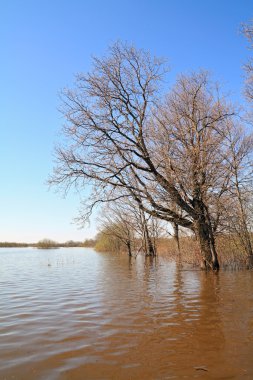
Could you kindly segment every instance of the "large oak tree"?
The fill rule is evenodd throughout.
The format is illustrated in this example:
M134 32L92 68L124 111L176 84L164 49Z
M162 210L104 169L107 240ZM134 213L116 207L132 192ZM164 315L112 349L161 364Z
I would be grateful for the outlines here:
M107 57L94 59L91 73L78 75L75 88L63 91L63 111L66 121L64 128L65 142L57 151L57 164L50 182L68 187L74 183L93 185L91 209L96 202L128 198L146 213L172 223L177 226L188 228L195 233L199 242L203 268L219 269L219 265L215 245L215 235L219 222L222 199L227 190L230 179L229 167L224 157L226 149L224 129L234 116L232 108L220 94L218 89L210 81L207 73L202 72L180 77L174 87L165 98L161 94L161 86L167 69L162 60L152 57L149 53L121 43L117 43L111 47Z

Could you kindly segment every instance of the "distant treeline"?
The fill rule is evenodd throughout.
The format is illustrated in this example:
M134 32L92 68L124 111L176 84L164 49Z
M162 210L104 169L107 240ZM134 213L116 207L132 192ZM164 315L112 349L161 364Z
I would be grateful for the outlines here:
M0 242L0 248L11 247L24 247L35 246L35 244L22 243L10 242Z
M43 249L58 248L64 247L68 248L75 247L94 247L96 243L96 239L87 239L82 242L80 241L76 241L70 240L63 243L60 243L50 239L43 239L36 243L28 243L6 242L0 242L0 248L22 248L31 247Z

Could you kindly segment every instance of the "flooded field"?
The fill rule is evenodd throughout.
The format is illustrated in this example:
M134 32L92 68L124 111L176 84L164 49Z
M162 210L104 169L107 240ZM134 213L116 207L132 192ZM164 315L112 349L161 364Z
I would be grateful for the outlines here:
M189 270L178 270L175 264L161 259L152 262L141 257L129 261L127 256L100 254L90 249L71 248L46 251L33 249L0 249L0 380L14 380L100 379L253 379L253 272L247 271L211 273Z

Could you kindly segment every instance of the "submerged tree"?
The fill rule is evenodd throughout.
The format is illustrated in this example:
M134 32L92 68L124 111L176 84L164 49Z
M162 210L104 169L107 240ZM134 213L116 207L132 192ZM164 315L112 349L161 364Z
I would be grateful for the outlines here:
M78 75L75 89L63 91L63 112L67 121L64 130L66 145L57 149L58 163L50 182L68 187L74 184L93 184L92 200L87 213L99 202L108 202L120 199L131 198L142 212L193 231L198 239L202 258L202 267L218 270L219 266L215 243L215 233L219 224L219 205L228 189L231 174L224 156L225 140L223 131L225 123L232 119L234 114L233 110L210 81L207 73L202 72L188 76L181 76L164 101L160 92L161 82L167 72L163 62L148 53L123 44L117 43L111 47L109 56L101 59L95 58L93 71L85 75Z
M129 256L131 256L135 253L143 252L146 256L156 256L157 252L157 243L159 238L163 236L165 229L160 220L147 214L142 210L135 203L129 199L108 204L101 209L100 225L100 229L110 235L118 238L127 249Z
M135 224L129 213L125 208L114 204L113 206L107 207L103 209L103 215L100 219L100 227L102 235L106 235L116 239L120 242L119 246L118 251L120 251L122 246L127 249L128 255L131 257L133 254L135 242L135 237L136 229Z

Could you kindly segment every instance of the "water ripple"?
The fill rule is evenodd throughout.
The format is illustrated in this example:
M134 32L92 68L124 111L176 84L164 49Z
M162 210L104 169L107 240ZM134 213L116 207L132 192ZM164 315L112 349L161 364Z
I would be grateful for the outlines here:
M163 259L148 261L139 256L130 262L127 256L100 254L88 249L62 249L46 251L31 249L1 249L0 257L0 379L36 380L95 379L151 379L236 378L253 379L253 297L252 292L253 272L222 273L218 275L208 274L197 271L184 271ZM206 368L206 372L195 370L202 366Z

